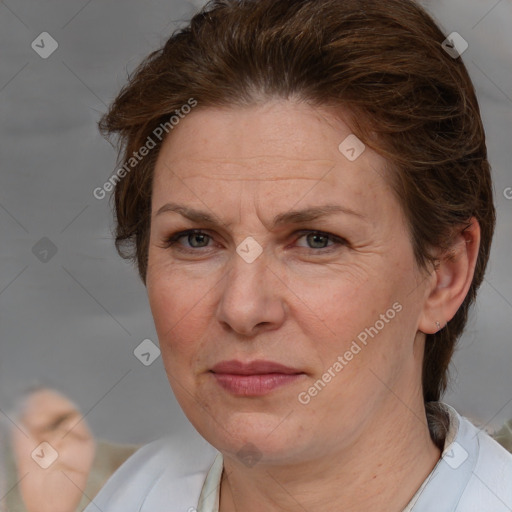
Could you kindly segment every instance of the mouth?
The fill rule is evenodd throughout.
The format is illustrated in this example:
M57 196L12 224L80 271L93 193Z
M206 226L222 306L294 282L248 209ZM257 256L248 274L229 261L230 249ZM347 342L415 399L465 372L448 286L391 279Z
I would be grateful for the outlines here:
M274 373L289 375L303 373L301 370L283 365L277 362L261 360L257 360L247 363L236 360L231 360L218 363L210 370L215 373L241 375L262 375Z
M218 384L225 390L235 395L242 396L260 396L268 393L276 389L296 381L306 375L302 371L271 361L256 360L246 364L236 360L231 360L219 363L213 367L210 371Z

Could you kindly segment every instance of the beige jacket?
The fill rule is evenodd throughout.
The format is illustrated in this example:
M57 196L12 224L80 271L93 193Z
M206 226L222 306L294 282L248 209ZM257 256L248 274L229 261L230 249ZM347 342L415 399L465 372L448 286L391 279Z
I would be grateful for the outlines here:
M102 441L97 441L95 457L84 494L76 512L82 512L103 486L107 480L127 458L131 456L140 446L134 445L123 445L110 443ZM0 438L0 445L4 445L0 450L1 461L0 466L0 512L27 512L19 491L17 471L12 452L4 434L2 443Z

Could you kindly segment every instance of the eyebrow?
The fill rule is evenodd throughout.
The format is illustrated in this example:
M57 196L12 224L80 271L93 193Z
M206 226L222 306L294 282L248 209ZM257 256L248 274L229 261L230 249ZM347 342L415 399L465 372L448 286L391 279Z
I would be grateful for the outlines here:
M298 224L308 222L337 213L341 213L357 217L363 220L368 220L365 216L349 208L343 207L340 205L329 204L300 210L294 210L282 213L275 216L272 222L272 229L282 225L291 224ZM175 212L195 223L200 223L212 226L217 226L220 224L210 213L174 203L166 203L155 213L155 217L164 213L171 212Z

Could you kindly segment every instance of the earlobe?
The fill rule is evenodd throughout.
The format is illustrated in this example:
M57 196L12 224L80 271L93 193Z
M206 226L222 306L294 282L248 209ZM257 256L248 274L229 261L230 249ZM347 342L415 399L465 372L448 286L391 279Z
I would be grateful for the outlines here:
M432 272L431 279L432 286L426 297L423 309L418 326L419 330L427 334L432 334L440 330L452 319L463 302L470 288L473 279L480 243L480 227L477 220L473 216L467 226L461 229L449 251L439 256L438 264Z

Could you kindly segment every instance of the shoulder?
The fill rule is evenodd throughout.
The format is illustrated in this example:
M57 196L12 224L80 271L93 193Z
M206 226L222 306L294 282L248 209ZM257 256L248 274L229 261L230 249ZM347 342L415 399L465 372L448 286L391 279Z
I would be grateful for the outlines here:
M486 433L475 426L466 418L460 416L460 434L461 444L473 442L477 447L477 457L468 484L461 497L457 511L470 512L509 512L512 508L512 454L510 453Z
M142 512L158 510L183 511L196 505L206 475L216 456L219 452L195 432L160 439L143 446L123 463L93 500L85 512L95 512L99 509L111 512ZM168 508L171 503L173 508Z

